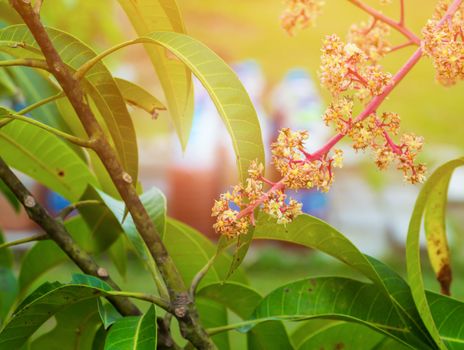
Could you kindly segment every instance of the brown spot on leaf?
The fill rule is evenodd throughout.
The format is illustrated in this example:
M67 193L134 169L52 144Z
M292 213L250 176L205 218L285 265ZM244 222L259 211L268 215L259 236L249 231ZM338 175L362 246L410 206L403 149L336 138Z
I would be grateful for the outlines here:
M58 176L63 177L64 177L65 173L63 170L59 170L58 172Z
M445 295L450 295L450 287L452 280L452 273L451 268L449 262L446 262L441 268L437 275L437 279L440 284L441 288L441 293Z
M345 348L345 347L344 343L340 342L341 343L337 343L335 346L334 350L341 350Z

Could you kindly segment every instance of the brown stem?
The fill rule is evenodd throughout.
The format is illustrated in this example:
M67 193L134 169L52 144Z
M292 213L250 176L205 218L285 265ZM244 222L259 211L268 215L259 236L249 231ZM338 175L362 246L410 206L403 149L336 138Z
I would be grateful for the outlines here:
M174 313L179 322L182 335L196 347L200 349L214 349L215 345L200 324L198 313L179 272L163 243L159 234L139 198L131 178L123 168L116 153L106 138L103 131L85 99L84 94L79 82L65 64L54 47L38 15L33 10L29 1L17 0L10 0L12 5L22 18L34 37L44 56L51 72L60 85L77 114L90 139L95 141L94 149L107 170L114 184L130 212L138 231L145 242L159 269L161 275L167 287Z
M11 170L0 156L0 177L15 195L22 204L29 217L43 229L46 233L48 238L52 239L84 273L98 277L106 281L114 290L119 290L118 285L113 281L104 268L100 267L89 254L80 248L75 242L62 223L54 219L35 199L32 195ZM139 315L140 311L128 298L108 296L108 300L124 315Z

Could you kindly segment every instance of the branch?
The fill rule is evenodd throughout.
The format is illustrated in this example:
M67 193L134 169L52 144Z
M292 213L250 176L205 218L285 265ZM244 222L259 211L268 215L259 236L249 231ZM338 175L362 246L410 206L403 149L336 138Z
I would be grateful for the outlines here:
M170 307L170 303L165 300L154 295L143 293L134 292L120 291L108 291L104 293L106 294L116 296L122 296L132 298L149 302L156 305L169 312L172 312Z
M168 290L173 310L179 324L182 336L188 340L196 347L202 349L215 349L216 347L200 323L198 313L181 276L175 264L164 245L160 236L141 201L137 193L132 179L122 166L117 154L106 138L102 129L84 97L84 93L78 79L75 78L58 53L40 20L39 16L34 12L30 4L22 0L10 0L11 4L21 17L34 37L44 56L52 74L60 85L77 114L90 139L95 141L95 151L108 172L114 184L130 213L137 229L147 246L156 263Z
M49 214L35 199L32 195L11 170L0 156L0 177L15 195L22 204L29 217L42 228L49 238L53 240L84 273L98 277L106 281L114 289L119 290L118 285L111 279L106 270L98 265L89 254L80 248L75 242L62 223L52 218ZM109 296L109 300L123 315L138 315L140 312L137 307L126 298Z
M61 211L58 215L59 218L63 221L65 220L67 216L71 214L72 212L80 207L84 206L93 205L101 205L102 203L101 201L97 200L82 200L84 201L79 201L68 206L61 210Z
M33 59L27 58L29 59L16 59L6 60L0 61L0 67L19 66L23 66L42 69L45 70L49 70L49 68L45 60L37 59Z
M359 0L347 0L351 3L376 19L383 22L391 27L395 29L406 37L412 42L417 45L420 45L421 41L419 37L415 35L415 34L405 27L403 22L398 22L386 16L377 10L367 5Z
M2 249L18 245L30 242L44 240L49 239L48 235L46 234L38 234L32 236L17 240L3 243L4 244L0 244L0 249Z

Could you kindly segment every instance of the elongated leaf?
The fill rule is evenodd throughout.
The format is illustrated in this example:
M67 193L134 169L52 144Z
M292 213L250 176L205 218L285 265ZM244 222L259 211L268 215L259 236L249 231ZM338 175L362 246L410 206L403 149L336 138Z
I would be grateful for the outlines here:
M112 304L109 303L104 301L101 298L97 300L98 310L98 312L103 323L104 328L107 329L115 322L122 317Z
M17 93L17 89L14 82L6 70L7 69L0 69L0 87L2 87L3 91L1 89L2 95L4 91L7 95L12 96L16 94Z
M112 244L108 250L109 257L116 268L120 276L125 279L127 276L127 252L125 238L123 235L120 235L118 239Z
M286 320L300 320L319 317L325 318L340 319L363 324L377 331L390 336L404 343L423 349L431 348L422 342L421 336L410 334L411 330L404 323L390 299L376 286L350 279L333 277L320 277L294 282L286 285L275 290L265 297L255 310L254 317L257 322L279 319Z
M453 349L460 350L464 349L464 303L455 299L445 296L430 292L426 292L426 296L434 322L447 349Z
M20 349L27 339L46 321L53 315L70 306L85 300L95 299L103 294L109 287L97 279L79 279L87 284L61 284L56 282L52 284L48 283L43 285L30 295L21 303L0 333L0 350Z
M129 81L119 78L114 78L117 84L125 101L129 104L133 106L141 109L145 111L153 117L156 117L160 110L166 110L166 107L155 97L143 88L140 86Z
M163 240L169 253L174 261L186 284L189 285L196 274L209 260L215 254L215 247L206 237L194 229L182 223L172 219L167 219L166 233ZM216 260L212 267L203 279L200 286L222 281L227 274L231 261L230 255L222 254ZM231 278L230 280L246 284L247 281L243 271L239 269Z
M103 63L99 62L89 70L85 77L87 83L87 91L91 96L101 113L110 132L121 161L127 172L137 181L138 167L138 154L135 133L132 121L125 105L124 100L111 74ZM54 29L48 28L47 32L54 45L64 62L75 71L96 55L90 48L80 41L67 33ZM0 30L0 49L16 57L41 57L40 50L33 37L25 25L15 25Z
M245 285L234 282L227 282L223 283L218 283L207 285L198 292L197 298L205 299L219 303L223 305L245 320L249 319L252 313L262 299L261 295L253 289ZM270 350L275 349L291 349L289 337L281 321L269 321L262 324L258 324L247 333L248 349L266 349ZM205 325L205 327L213 327L213 325L209 326Z
M236 240L236 246L234 247L234 251L231 265L230 266L229 271L226 277L227 278L234 273L237 268L241 265L244 260L249 248L251 245L254 233L254 227L250 227L246 233L239 236ZM220 240L218 247L218 251L222 250L222 247L233 242L224 242L229 239L223 236Z
M11 166L19 170L35 179L51 189L57 192L70 201L77 201L84 191L86 186L90 184L96 185L96 181L94 177L90 172L87 166L78 155L67 146L62 140L46 131L34 126L21 121L14 121L0 129L0 156ZM9 111L0 107L0 116L9 114Z
M4 267L11 268L13 264L13 255L10 249L2 248L4 249L0 249L0 267ZM6 243L5 242L5 240L3 232L0 227L0 244Z
M90 349L94 338L101 324L95 300L84 300L68 307L61 311L55 314L56 326L49 332L42 335L31 343L30 350L65 350Z
M407 269L408 279L411 286L412 295L422 319L428 330L437 344L439 345L440 349L447 349L440 337L439 331L432 317L425 293L420 258L420 245L419 238L423 215L427 205L428 200L438 184L445 178L448 178L455 168L464 165L464 158L460 158L449 162L441 166L432 174L424 185L417 199L409 225L406 247Z
M218 111L231 137L236 156L240 179L244 182L247 177L247 173L250 162L254 160L264 163L264 150L260 126L255 109L246 91L234 72L225 62L205 45L186 35L172 32L157 32L138 38L137 42L161 45L170 51L184 63L200 81L208 92Z
M344 322L336 322L328 325L313 333L306 338L302 345L298 347L298 350L327 349L357 350L360 349L371 350L383 340L384 336L377 332L373 331L364 325Z
M443 294L450 295L450 287L452 280L452 274L449 249L447 239L445 220L448 190L451 174L441 179L435 186L434 190L430 194L426 206L424 216L424 225L429 259L437 279L440 284L441 288Z
M23 295L32 284L41 276L52 268L60 264L69 260L66 254L51 240L37 242L26 254L22 260L19 279L21 294ZM99 248L103 246L96 245L95 231L90 229L79 215L65 222L65 227L81 248L89 252L94 253L100 252ZM100 234L106 234L106 232L101 231ZM96 225L92 226L95 230Z
M15 211L15 212L19 212L21 206L20 203L16 197L11 190L7 187L5 183L0 178L0 194L3 195L10 204Z
M306 215L301 215L288 225L276 225L275 220L263 214L258 217L254 238L280 240L295 243L321 251L336 258L364 275L377 285L387 297L392 300L397 310L408 325L416 333L422 334L422 338L429 340L431 346L433 343L419 315L408 285L397 273L378 261L361 253L348 239L328 224L316 218Z
M142 316L131 316L122 318L116 321L110 329L105 342L105 350L151 350L156 349L157 341L156 314L154 306L151 306L147 312Z
M228 323L228 319L227 310L224 306L219 303L209 300L201 298L197 298L195 301L196 306L198 310L202 326L206 328L211 328L220 326L224 325ZM216 335L212 336L213 341L219 349L223 349L226 350L230 349L229 337L229 333L221 333Z
M15 300L18 293L18 282L13 272L10 268L0 266L0 324L2 324L9 312Z
M181 143L183 149L185 149L187 144L192 124L193 112L193 85L191 79L191 73L182 63L174 59L170 59L163 48L149 45L146 45L145 48L151 60L163 88L171 116ZM157 31L164 31L185 33L185 29L181 15L175 0L140 0L136 2L129 0L119 0L119 2L126 13L134 28L138 35L142 36Z

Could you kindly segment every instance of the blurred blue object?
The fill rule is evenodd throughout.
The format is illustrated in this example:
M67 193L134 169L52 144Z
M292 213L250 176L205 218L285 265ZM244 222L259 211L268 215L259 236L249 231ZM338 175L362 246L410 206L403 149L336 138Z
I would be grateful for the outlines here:
M58 194L54 192L50 191L47 191L45 201L46 199L46 205L49 210L53 213L56 214L60 212L61 210L70 205L70 202Z

